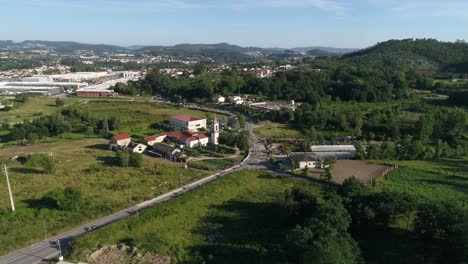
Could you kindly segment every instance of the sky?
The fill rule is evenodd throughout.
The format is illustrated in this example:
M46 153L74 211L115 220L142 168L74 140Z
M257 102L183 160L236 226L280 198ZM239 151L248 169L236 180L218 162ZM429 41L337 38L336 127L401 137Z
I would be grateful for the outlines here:
M455 41L459 39L468 39L468 0L269 0L65 0L0 0L0 39L17 41L28 40L40 40L73 41L96 44L100 43L120 45L171 45L183 43L219 43L223 42L244 46L294 48L292 47L325 46L345 48L363 48L388 39L419 38L434 38L445 41Z

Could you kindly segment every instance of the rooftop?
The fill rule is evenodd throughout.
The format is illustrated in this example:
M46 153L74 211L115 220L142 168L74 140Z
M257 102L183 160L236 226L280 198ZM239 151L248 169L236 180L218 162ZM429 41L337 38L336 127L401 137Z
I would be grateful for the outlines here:
M187 122L202 120L203 118L198 117L185 114L181 114L181 115L172 116L171 119L174 119Z
M312 152L299 152L295 153L291 153L290 155L290 158L296 161L321 161L321 158Z
M131 138L129 134L123 133L125 134L120 134L113 136L113 139L118 140L130 139Z

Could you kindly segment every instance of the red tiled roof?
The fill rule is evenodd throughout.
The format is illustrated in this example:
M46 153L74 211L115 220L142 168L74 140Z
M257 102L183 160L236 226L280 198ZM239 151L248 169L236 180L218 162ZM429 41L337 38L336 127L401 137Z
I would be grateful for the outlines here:
M194 116L186 115L187 114L182 114L180 115L172 116L171 119L175 119L187 122L202 120L202 118Z
M144 141L148 142L153 141L160 137L164 136L168 136L167 135L166 133L161 133L163 134L159 134L145 137L144 140Z
M117 141L126 139L130 139L131 138L129 134L123 133L125 134L119 134L114 136L113 139Z
M169 137L176 140L181 141L189 140L190 141L194 141L200 139L206 138L209 137L205 134L196 132L188 131L184 131L182 132L168 132L167 135Z

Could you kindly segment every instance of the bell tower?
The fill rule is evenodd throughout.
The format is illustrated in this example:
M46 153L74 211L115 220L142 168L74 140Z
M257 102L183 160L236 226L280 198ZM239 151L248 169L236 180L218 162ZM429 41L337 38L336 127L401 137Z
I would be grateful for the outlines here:
M217 145L220 143L218 142L219 136L219 122L215 114L214 117L211 129L211 142L213 145Z

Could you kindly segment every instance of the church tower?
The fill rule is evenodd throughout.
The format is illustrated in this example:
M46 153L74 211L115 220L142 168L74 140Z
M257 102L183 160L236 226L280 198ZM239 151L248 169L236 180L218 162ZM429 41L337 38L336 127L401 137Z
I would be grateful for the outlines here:
M213 121L211 129L211 142L213 145L217 145L220 143L218 142L219 136L219 122L215 114Z

